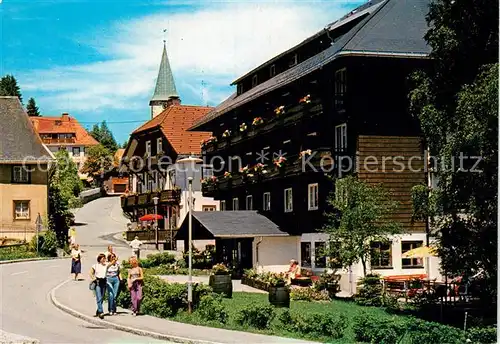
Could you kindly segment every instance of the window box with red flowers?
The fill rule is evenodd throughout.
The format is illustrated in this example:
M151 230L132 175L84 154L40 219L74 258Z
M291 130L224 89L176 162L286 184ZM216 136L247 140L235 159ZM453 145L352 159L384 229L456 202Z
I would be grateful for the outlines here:
M209 150L211 148L215 148L215 144L217 143L217 138L213 136L212 136L207 139L202 141L201 144L201 148L205 150Z

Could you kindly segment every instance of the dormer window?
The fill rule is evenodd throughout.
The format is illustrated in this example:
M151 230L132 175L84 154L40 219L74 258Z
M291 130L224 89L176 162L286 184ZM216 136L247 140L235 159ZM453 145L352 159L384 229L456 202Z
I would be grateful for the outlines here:
M253 87L257 86L258 82L258 76L256 75L255 74L252 78L252 87Z
M243 93L243 86L240 82L238 85L237 83L237 95L239 95Z
M275 76L276 74L276 68L274 64L270 66L270 76L271 78Z
M291 58L289 62L289 67L293 67L293 66L297 65L298 61L298 56L297 54L293 54L291 57Z

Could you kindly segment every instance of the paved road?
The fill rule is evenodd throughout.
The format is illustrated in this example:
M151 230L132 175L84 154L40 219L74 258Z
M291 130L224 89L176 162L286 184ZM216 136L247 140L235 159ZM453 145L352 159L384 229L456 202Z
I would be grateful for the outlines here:
M75 318L61 311L52 305L49 296L50 290L69 277L70 267L70 260L60 260L42 261L0 265L1 288L0 293L0 328L5 331L37 339L42 343L166 343L159 341L114 330L110 330L90 324ZM85 251L82 261L83 278L87 279L88 270L95 260L97 253L105 251L108 244L112 244L116 247L119 257L125 257L130 255L130 250L124 246L118 247L115 242L107 240L110 234L125 230L126 221L121 215L119 199L115 197L98 199L88 204L76 213L76 222L82 224L77 227L77 240ZM88 302L95 302L91 292L85 295L75 295L76 298L88 298ZM84 281L70 283L89 283Z

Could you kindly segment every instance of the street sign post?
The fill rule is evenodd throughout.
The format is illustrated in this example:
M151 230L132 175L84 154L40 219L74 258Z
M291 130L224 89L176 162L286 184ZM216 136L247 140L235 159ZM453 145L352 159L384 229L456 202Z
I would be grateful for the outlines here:
M36 241L37 257L39 253L39 233L41 232L42 228L42 220L40 214L39 212L37 218L35 222L36 226Z

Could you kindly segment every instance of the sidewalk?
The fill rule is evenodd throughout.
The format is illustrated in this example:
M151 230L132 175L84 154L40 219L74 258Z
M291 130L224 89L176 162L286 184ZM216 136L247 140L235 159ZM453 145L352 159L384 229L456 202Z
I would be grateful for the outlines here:
M108 316L103 320L93 317L95 313L95 300L88 288L88 281L77 282L70 280L56 287L51 293L52 302L59 308L66 312L90 322L111 328L164 340L187 343L201 343L205 344L216 343L291 343L304 344L313 342L256 334L180 323L145 315L133 317L128 310L120 309L117 316ZM105 312L108 304L104 303Z

